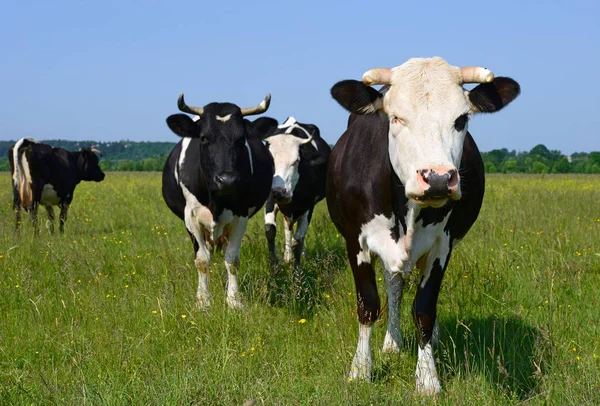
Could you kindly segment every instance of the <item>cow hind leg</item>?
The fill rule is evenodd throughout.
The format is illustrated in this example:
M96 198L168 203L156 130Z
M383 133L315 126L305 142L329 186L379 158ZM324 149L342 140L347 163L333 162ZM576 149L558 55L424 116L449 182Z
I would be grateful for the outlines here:
M243 307L238 287L237 272L239 265L240 250L241 244L248 222L248 217L239 217L235 216L231 224L231 230L226 250L224 256L226 269L228 274L227 293L227 302L229 307L233 309L240 309Z
M434 328L437 320L437 302L443 277L450 254L449 246L446 241L438 244L437 249L429 253L422 270L422 276L413 305L413 318L418 334L418 358L416 372L416 386L419 393L427 395L433 395L440 392L440 384L435 365L433 350L433 344Z
M15 228L16 232L19 232L20 231L21 219L21 213L22 209L19 203L18 205L14 205L13 207L15 215Z
M34 235L39 235L38 214L38 207L39 207L38 203L34 202L31 207L30 212L30 216L31 222L33 226L34 231Z
M270 198L265 207L265 216L264 220L265 224L265 232L268 245L269 253L269 258L272 263L275 263L279 261L276 246L276 220L278 208Z
M69 205L68 203L62 203L60 204L59 225L59 231L62 235L64 232L64 226L67 220Z
M347 243L348 258L352 269L355 283L357 298L357 310L359 325L359 334L356 352L353 359L349 377L351 379L371 380L372 366L372 354L370 344L370 339L373 325L379 316L380 310L380 302L377 290L375 274L370 258L366 261L363 254L362 259L359 264L358 258L359 250L358 238L356 241Z
M52 206L48 205L46 206L45 206L48 218L46 225L47 229L49 230L50 234L54 234L54 211Z
M310 223L310 219L312 214L312 209L303 214L298 218L298 222L296 232L293 237L292 248L295 262L296 266L300 264L301 258L304 251L304 241L307 230Z
M283 216L284 224L284 234L285 238L284 247L284 260L287 264L292 261L293 254L292 253L292 249L293 229L294 223L293 219L289 218L285 215Z

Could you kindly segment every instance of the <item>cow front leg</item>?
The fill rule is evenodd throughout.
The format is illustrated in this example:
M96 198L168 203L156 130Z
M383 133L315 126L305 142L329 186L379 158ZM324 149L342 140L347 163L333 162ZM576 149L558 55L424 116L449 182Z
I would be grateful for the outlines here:
M284 260L287 264L292 261L292 244L293 232L294 220L291 218L286 217L288 216L283 215L284 225L284 233L285 237L284 250Z
M59 231L62 235L64 232L64 226L67 220L69 205L68 203L62 203L60 204L59 225Z
M54 234L54 211L52 206L46 205L48 206L45 206L48 218L46 225L50 233L50 234Z
M418 392L425 395L433 395L439 393L441 388L436 369L433 351L433 333L437 317L437 302L443 277L450 254L449 243L445 240L437 244L437 249L432 250L428 255L423 266L421 279L413 305L413 319L417 329L419 346L416 373L416 387Z
M384 276L387 288L388 304L388 319L386 335L385 336L382 351L388 353L399 353L402 343L402 336L400 326L400 307L403 293L404 279L401 273L397 272L389 272L384 266Z
M264 219L265 223L265 231L266 237L268 244L270 262L277 263L279 260L276 247L276 218L278 211L278 207L270 197L265 206L265 215Z
M239 264L240 250L241 244L248 222L248 217L239 217L235 216L231 224L231 230L224 256L226 269L228 274L227 293L227 302L230 308L235 309L240 309L243 307L238 287L237 274Z
M203 309L208 309L211 305L211 297L209 291L209 269L211 256L211 252L204 239L204 236L199 227L189 227L188 231L194 247L195 257L194 263L198 274L198 287L196 297L196 307Z
M370 339L373 325L379 316L380 310L380 302L377 290L374 268L371 263L370 253L365 253L361 254L359 262L359 254L360 250L357 238L356 241L347 242L347 248L349 261L352 269L356 288L357 306L357 312L359 324L359 334L356 352L353 359L349 377L351 379L358 379L370 381L372 368L372 354L370 344Z
M312 213L312 209L303 214L298 218L298 222L295 234L293 240L292 245L292 249L296 266L300 264L301 258L304 251L304 241L307 230L310 223Z

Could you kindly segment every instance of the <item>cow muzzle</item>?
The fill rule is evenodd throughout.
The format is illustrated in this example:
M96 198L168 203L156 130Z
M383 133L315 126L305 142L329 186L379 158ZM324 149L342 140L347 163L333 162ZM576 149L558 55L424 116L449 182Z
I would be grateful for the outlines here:
M232 195L235 191L236 185L239 179L239 176L231 173L224 173L215 176L214 179L217 189L217 193L220 195Z
M288 189L280 187L276 187L271 189L271 191L273 199L278 203L282 204L286 204L290 202L292 199L292 195L293 194L289 193Z
M417 170L416 177L416 182L419 193L411 193L408 197L414 200L421 205L437 207L443 206L449 199L454 200L460 199L460 195L459 182L460 178L456 168L440 167L433 167L433 168Z

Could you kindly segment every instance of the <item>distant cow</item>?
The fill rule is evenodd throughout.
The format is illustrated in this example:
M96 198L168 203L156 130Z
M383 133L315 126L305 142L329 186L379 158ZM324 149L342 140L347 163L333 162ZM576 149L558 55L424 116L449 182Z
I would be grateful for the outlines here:
M387 330L383 347L384 352L397 352L402 343L399 322L404 273L411 271L415 265L422 272L412 311L418 334L418 359L416 371L417 391L426 394L434 394L440 391L432 347L432 336L437 316L436 307L442 281L452 250L465 235L478 216L484 193L484 166L475 142L467 130L470 116L481 112L488 113L500 110L518 96L520 88L517 82L507 77L496 77L487 69L475 67L456 68L440 58L412 59L394 69L372 69L364 74L362 81L346 80L338 83L331 88L332 97L351 113L347 129L333 149L328 168L327 199L329 211L335 225L346 241L348 257L355 280L359 326L359 339L350 374L352 378L370 379L371 363L370 337L373 325L380 315L380 304L373 265L373 257L378 255L383 265L389 305ZM463 88L463 83L482 83L470 91ZM381 92L369 86L386 85Z
M329 145L321 138L318 126L298 123L294 118L290 116L283 125L279 126L276 132L268 136L265 140L274 159L275 171L272 182L270 195L265 207L265 230L271 257L274 261L278 259L275 245L277 212L281 211L284 217L285 231L285 244L284 259L287 263L292 260L292 251L297 265L299 264L304 246L304 239L313 214L314 206L325 197L325 189L328 159L331 152ZM293 225L297 223L296 234L293 236Z
M265 112L269 108L270 94L256 107L242 108L230 103L211 103L203 107L187 106L181 93L177 104L181 111L199 116L195 120L184 114L171 115L167 119L168 126L176 134L183 138L172 151L163 169L162 190L164 199L170 209L184 221L195 249L195 263L199 278L197 301L199 307L207 308L212 303L208 288L211 244L222 236L226 236L228 240L224 256L228 276L227 303L232 308L240 308L242 304L238 293L237 270L239 263L240 246L249 218L263 206L269 194L273 170L273 161L266 146L262 143L262 138L277 127L277 120L263 117L251 122L243 117Z
M10 148L8 155L12 174L14 195L13 206L16 217L16 229L19 230L22 208L29 212L34 226L35 233L39 233L37 214L39 205L45 206L49 220L50 233L54 233L54 211L52 206L60 206L59 229L63 234L69 206L72 201L75 188L81 181L102 181L105 175L100 168L97 154L101 155L99 151L92 148L85 148L73 153L61 148L54 148L49 145L40 143L30 138L23 138L16 143L14 147Z

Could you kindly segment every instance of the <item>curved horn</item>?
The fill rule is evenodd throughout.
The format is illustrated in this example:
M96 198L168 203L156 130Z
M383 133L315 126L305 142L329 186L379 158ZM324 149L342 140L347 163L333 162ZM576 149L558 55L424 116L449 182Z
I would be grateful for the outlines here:
M307 144L312 142L314 139L314 131L307 139L303 139L300 144L301 145Z
M494 81L494 74L489 70L485 68L474 66L469 66L467 67L461 67L462 83L488 83Z
M100 150L97 149L93 147L89 150L91 150L91 152L96 154L100 156L98 157L102 157L103 156Z
M382 84L383 85L390 85L392 80L392 70L389 68L374 68L364 73L362 77L362 81L365 85L370 86Z
M271 96L269 92L261 103L260 103L256 106L248 108L242 108L240 109L243 116L254 115L260 114L263 113L270 107Z
M201 107L192 106L188 106L185 102L183 93L181 93L178 98L177 104L180 111L191 114L201 116L203 113L204 109Z

